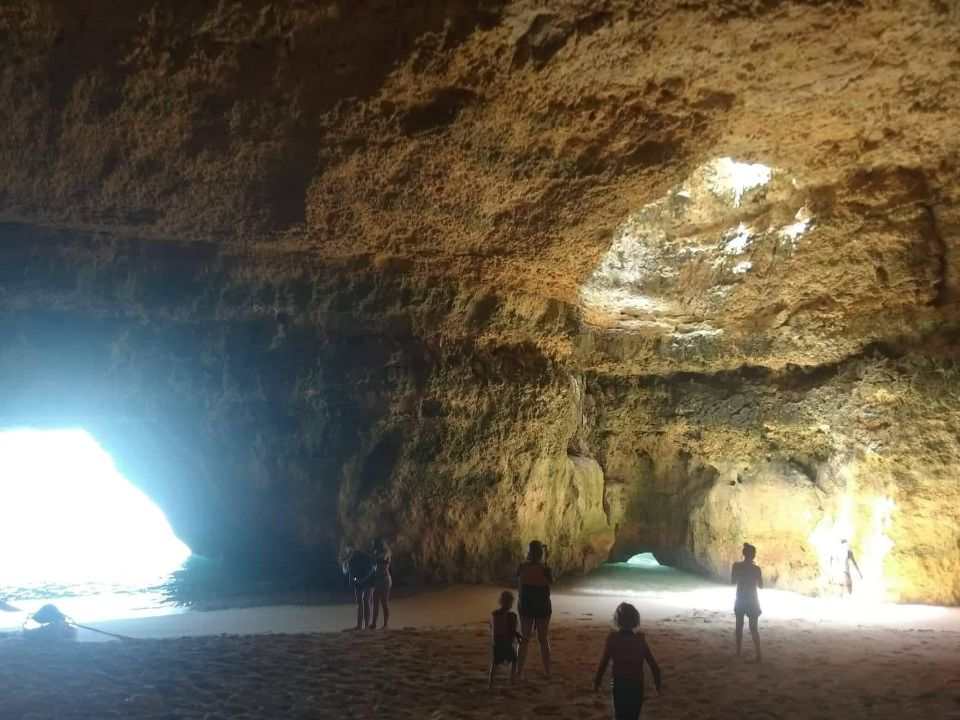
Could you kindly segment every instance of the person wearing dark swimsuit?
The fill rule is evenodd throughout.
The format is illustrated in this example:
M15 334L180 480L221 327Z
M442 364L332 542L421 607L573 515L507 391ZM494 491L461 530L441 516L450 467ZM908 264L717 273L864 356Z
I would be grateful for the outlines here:
M745 615L749 620L749 626L756 653L756 662L761 662L761 655L758 623L759 617L762 613L760 608L758 592L763 586L762 571L754 562L756 554L756 548L748 543L744 543L742 551L744 560L733 564L731 575L731 582L736 585L736 598L734 607L736 622L736 650L738 658L741 653L744 619Z
M373 587L374 573L374 560L369 554L359 550L354 551L348 548L347 557L343 565L343 569L353 587L357 608L357 623L355 629L359 630L367 627L370 619L370 599Z
M535 628L539 644L545 674L549 679L551 671L551 660L549 640L549 626L552 610L550 595L550 587L553 581L551 570L545 563L547 552L546 547L538 540L530 543L526 562L522 563L517 571L519 594L519 610L522 640L520 646L518 664L518 674L523 678L530 637Z

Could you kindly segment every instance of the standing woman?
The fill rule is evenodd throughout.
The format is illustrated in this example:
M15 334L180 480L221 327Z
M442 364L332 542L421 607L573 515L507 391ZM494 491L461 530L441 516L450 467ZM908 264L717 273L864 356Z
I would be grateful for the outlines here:
M731 583L736 585L736 596L734 608L736 623L735 627L736 653L739 658L741 654L744 616L748 618L750 631L756 654L756 662L760 663L762 659L758 623L759 618L762 613L759 602L758 590L763 588L762 569L755 564L756 547L749 543L744 543L742 549L743 560L732 564Z
M368 627L370 611L370 598L373 585L375 568L373 558L367 553L360 550L352 550L349 546L346 550L343 566L343 570L351 584L353 588L357 605L357 623L355 629L359 630Z
M519 609L522 639L519 650L518 667L518 674L523 677L530 638L534 628L538 638L545 675L549 678L551 670L550 648L548 632L552 609L550 594L550 587L552 583L552 572L546 564L547 548L538 540L530 542L526 563L522 563L518 569Z
M372 620L369 629L375 629L377 625L381 603L383 608L383 630L388 628L390 613L389 602L392 585L392 579L390 568L392 557L389 547L382 538L376 538L372 545L372 551L374 563Z

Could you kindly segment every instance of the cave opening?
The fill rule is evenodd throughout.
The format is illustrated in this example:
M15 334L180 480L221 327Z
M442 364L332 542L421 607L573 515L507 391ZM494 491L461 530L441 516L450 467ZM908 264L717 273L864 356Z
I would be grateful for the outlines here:
M640 549L639 553L632 550L622 553L616 553L605 563L581 578L572 581L571 586L575 591L595 595L611 595L631 597L672 597L677 594L686 595L693 592L717 587L716 581L669 564L669 556L660 558L651 551Z
M626 560L626 564L632 567L652 569L664 567L651 552L644 552L633 555Z
M21 599L90 596L105 592L128 593L157 585L185 563L192 551L177 538L160 507L118 471L112 458L89 432L78 428L52 429L17 428L0 431L0 544L4 549L4 560L0 567L0 598Z

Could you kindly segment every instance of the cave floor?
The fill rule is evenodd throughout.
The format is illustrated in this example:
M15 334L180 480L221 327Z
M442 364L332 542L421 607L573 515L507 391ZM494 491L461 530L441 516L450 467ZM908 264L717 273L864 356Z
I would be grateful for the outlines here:
M610 717L608 694L591 692L592 675L607 631L606 611L574 613L563 599L564 611L552 634L554 673L552 680L543 679L536 650L532 650L528 682L511 688L504 681L492 692L486 689L487 634L480 620L453 628L400 628L387 632L227 635L127 642L47 644L11 638L0 641L0 717L37 720L80 718L247 718L515 718L550 717L562 719ZM960 716L960 645L954 632L896 630L882 627L851 627L787 620L762 625L765 660L761 666L733 657L732 620L727 613L701 611L646 620L647 636L663 670L665 691L659 698L650 690L644 718L837 718L947 718ZM399 625L408 618L398 610Z
M460 586L396 599L391 632L339 632L353 623L353 608L347 605L251 607L96 622L99 628L144 639L124 642L37 642L13 634L0 638L0 687L16 689L0 696L1 718L248 718L487 718L510 717L603 718L610 714L608 694L593 695L589 685L614 606L627 599L639 606L650 642L664 670L665 695L648 698L644 718L867 718L960 717L960 610L935 607L839 605L766 590L762 597L765 609L761 624L765 661L760 666L733 657L730 589L671 569L610 565L584 578L561 584L554 595L554 678L543 680L536 649L532 650L529 683L486 692L484 678L487 647L485 619L499 593L496 587ZM106 639L82 630L79 640Z

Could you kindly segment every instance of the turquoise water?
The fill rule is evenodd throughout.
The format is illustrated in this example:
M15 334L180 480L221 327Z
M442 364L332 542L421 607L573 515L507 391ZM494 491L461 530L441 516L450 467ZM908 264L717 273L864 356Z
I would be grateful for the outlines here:
M672 593L701 592L705 589L720 588L724 586L693 574L667 566L658 565L651 559L647 562L607 563L584 577L562 582L559 587L562 591L578 594L623 594L627 596L658 596L666 592Z

